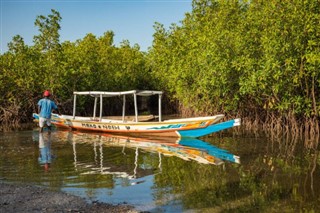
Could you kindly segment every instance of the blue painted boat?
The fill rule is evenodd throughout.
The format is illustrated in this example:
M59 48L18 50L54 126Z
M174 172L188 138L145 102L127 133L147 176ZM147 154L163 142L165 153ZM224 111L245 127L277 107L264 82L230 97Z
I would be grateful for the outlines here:
M215 132L241 125L240 124L240 119L235 119L220 123L224 117L224 115L220 114L212 116L188 118L176 119L162 120L161 109L161 103L162 91L145 91L131 90L133 91L113 92L90 91L80 92L74 92L74 100L73 115L61 115L53 114L52 119L52 123L58 127L69 128L75 130L80 130L100 132L104 132L114 134L120 134L140 136L144 135L172 137L199 137L214 133ZM137 99L138 96L151 96L154 95L158 95L159 107L158 121L140 121L138 116ZM102 116L103 108L103 98L109 98L112 97L122 97L123 101L122 109L122 116L120 120L109 119ZM94 108L92 117L86 117L76 116L76 101L78 95L86 95L94 98ZM126 120L125 112L126 98L127 95L133 95L134 100L135 112L134 120ZM98 99L100 103L100 113L98 118L96 115L96 111ZM39 115L34 112L33 116L37 122L39 119Z
M240 119L234 119L228 121L210 125L204 128L193 129L189 130L182 130L177 132L180 134L180 137L190 137L194 138L203 136L211 134L216 132L234 127L240 125Z

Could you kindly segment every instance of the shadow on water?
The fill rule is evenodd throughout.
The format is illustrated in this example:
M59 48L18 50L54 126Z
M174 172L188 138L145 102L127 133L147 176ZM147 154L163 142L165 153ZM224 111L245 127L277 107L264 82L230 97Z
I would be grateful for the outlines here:
M255 137L249 134L240 136L231 136L227 133L199 139L150 138L136 138L123 136L64 131L45 132L41 134L37 131L23 131L0 134L0 180L8 182L26 183L46 187L52 190L63 191L86 198L89 202L98 201L116 204L125 202L136 206L137 210L156 212L192 212L196 211L207 212L261 211L276 212L304 210L311 211L319 211L320 185L318 181L320 159L317 147L305 147L306 142L285 138L267 138L263 136Z

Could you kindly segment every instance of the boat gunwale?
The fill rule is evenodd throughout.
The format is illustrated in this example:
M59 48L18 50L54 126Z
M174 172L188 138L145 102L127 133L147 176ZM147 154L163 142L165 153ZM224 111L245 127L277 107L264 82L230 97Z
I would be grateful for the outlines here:
M173 119L165 120L160 122L156 121L147 121L133 122L135 121L124 122L120 120L104 119L102 121L96 120L94 120L90 117L84 117L78 116L74 119L73 120L72 116L66 115L61 115L65 117L62 117L57 114L52 114L55 116L54 119L64 121L62 120L67 120L71 122L83 122L90 123L103 124L124 125L138 126L153 125L177 124L185 124L212 121L210 124L215 123L221 120L224 116L223 114L215 115L216 116L199 117L189 118L177 119Z

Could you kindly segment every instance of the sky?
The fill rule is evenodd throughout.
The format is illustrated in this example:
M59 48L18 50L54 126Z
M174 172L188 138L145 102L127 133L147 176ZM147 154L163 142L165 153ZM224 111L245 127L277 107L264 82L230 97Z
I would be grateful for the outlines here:
M89 32L98 37L102 36L106 31L114 31L114 45L118 47L122 40L128 40L132 46L137 43L143 51L147 51L152 44L154 30L153 26L155 22L162 23L167 30L172 23L179 24L184 18L186 13L192 11L192 0L0 0L0 52L2 54L8 51L7 45L15 35L19 35L23 38L26 45L33 46L33 37L39 34L38 28L34 24L37 16L42 15L47 16L51 13L51 9L57 10L62 18L60 25L60 42L69 41L74 42L79 39L83 39Z

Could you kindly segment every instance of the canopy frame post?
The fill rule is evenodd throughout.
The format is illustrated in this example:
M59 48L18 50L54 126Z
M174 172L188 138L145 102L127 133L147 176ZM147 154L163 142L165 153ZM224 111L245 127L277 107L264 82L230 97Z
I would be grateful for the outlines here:
M161 108L162 104L161 100L162 98L162 94L159 94L158 106L159 110L158 108L159 112L159 116L158 114L159 118L159 122L163 121L162 120L162 113Z
M97 102L97 98L95 95L94 106L93 117L94 121L96 117L96 112Z
M123 95L123 103L122 116L122 122L126 121L125 120L125 113L126 101L126 97L127 96Z
M76 109L76 94L74 94L74 98L73 111L73 119L75 119Z
M100 115L99 119L100 123L102 119L102 115L103 103L103 97L101 93L100 96Z
M134 101L135 115L135 122L138 122L138 115L137 100L137 95L135 91L134 96Z

